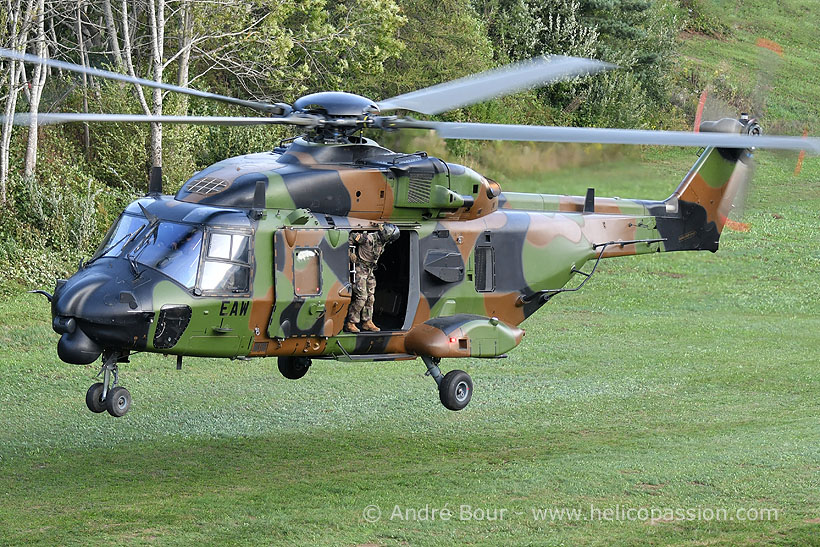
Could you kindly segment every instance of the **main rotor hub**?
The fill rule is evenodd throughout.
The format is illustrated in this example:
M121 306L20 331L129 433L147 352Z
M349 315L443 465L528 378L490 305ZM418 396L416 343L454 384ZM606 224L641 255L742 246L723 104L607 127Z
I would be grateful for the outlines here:
M373 101L365 97L345 92L319 92L299 98L294 104L294 111L319 117L321 120L318 125L309 129L304 137L313 142L330 143L347 143L353 134L372 123L370 116L377 116L380 112L378 105Z
M333 117L359 117L369 115L378 115L381 111L375 102L363 96L345 92L320 92L307 95L300 98L293 104L294 110L312 114L321 114Z

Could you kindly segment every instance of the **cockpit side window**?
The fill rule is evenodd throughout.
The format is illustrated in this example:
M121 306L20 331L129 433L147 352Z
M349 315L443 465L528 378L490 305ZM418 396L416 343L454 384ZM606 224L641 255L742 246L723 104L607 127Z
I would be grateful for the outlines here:
M248 262L248 246L249 237L244 234L235 234L211 233L211 236L208 251L208 257L227 260L247 264Z
M249 251L250 247L250 235L246 233L231 233L212 230L209 234L206 256L203 262L199 285L200 290L204 293L213 294L229 294L246 293L250 291L251 272Z

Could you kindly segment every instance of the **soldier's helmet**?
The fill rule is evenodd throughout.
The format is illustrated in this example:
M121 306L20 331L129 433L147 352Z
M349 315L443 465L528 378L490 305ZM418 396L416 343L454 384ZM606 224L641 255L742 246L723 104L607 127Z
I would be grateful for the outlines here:
M381 239L384 243L388 243L396 241L400 236L400 232L398 228L394 225L389 223L384 223L379 229L379 235Z

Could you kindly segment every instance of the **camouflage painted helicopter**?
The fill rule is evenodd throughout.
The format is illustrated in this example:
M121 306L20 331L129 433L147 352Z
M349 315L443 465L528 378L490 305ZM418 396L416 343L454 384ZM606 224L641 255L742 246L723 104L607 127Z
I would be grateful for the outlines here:
M153 170L148 195L130 204L104 238L95 254L69 280L59 280L50 300L60 359L68 363L89 364L101 357L104 380L90 386L85 400L90 410L122 417L130 408L131 394L118 384L118 368L134 351L175 354L180 368L183 356L246 358L278 356L279 371L288 379L302 378L314 359L383 361L422 358L446 408L459 411L469 403L474 388L470 376L460 369L441 374L441 358L495 358L517 347L525 334L519 325L557 294L580 289L603 258L657 252L716 249L733 198L750 169L753 147L820 150L817 139L761 136L760 125L747 117L704 123L699 133L438 122L381 114L394 109L434 114L496 96L609 68L604 62L566 57L541 58L377 102L350 93L324 92L301 97L292 105L251 102L1 50L0 55L252 107L266 116L241 118L99 114L39 114L40 124L77 121L224 124L287 124L301 127L304 133L271 151L225 159L193 175L174 196L162 194L160 173ZM583 197L503 192L498 183L474 171L422 153L395 153L358 134L362 129L431 128L444 138L465 139L680 145L706 147L668 200L654 201L596 197L592 188ZM353 333L343 331L351 296L350 231L374 231L387 221L399 227L400 237L381 255L374 318L382 331ZM28 115L18 113L14 123L29 124ZM574 278L582 280L573 288L564 287Z

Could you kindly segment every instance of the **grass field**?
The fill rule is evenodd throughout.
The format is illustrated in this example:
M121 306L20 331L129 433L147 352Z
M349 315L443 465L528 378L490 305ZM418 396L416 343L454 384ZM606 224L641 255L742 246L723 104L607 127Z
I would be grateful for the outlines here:
M434 545L471 544L820 544L820 160L808 157L799 176L794 176L795 156L762 153L746 216L750 232L724 232L719 253L683 253L624 258L602 262L599 272L580 293L559 296L526 323L525 341L504 360L444 360L443 369L465 368L475 380L472 404L458 414L444 410L421 362L351 364L319 361L301 381L284 380L272 359L250 362L188 358L180 373L171 358L137 354L123 370L122 382L135 398L130 414L120 419L88 413L83 398L97 368L61 364L45 299L21 292L0 302L0 544L179 543ZM786 118L818 114L817 15L809 2L710 2L740 32L717 41L695 36L684 45L684 53L713 67L751 64L758 34L786 45L788 78L777 82L770 104ZM645 149L636 159L549 173L532 180L501 181L506 190L582 193L589 185L601 196L664 198L694 161L694 151ZM751 20L739 11L745 5L756 14Z
M763 157L747 217L751 232L725 234L720 253L684 253L610 260L581 293L557 298L527 323L526 341L505 360L444 362L445 369L466 368L477 387L471 405L459 414L444 410L420 362L373 364L318 363L297 383L280 377L272 360L244 362L190 359L179 373L170 359L138 354L124 370L123 382L135 396L132 411L120 420L87 412L82 397L97 370L59 363L44 299L22 294L0 304L0 543L146 543L435 544L718 543L817 543L820 529L820 382L817 371L820 343L818 224L820 220L820 161L808 160L800 177L792 176L794 158ZM692 151L645 151L649 164L626 163L554 173L542 181L518 181L516 189L576 190L593 180L602 195L659 197L670 191L692 157ZM703 519L623 519L629 509L638 518L652 510L700 511ZM408 520L408 509L452 509L451 520ZM562 519L535 519L533 510L579 509L579 520L565 512ZM737 509L776 510L761 521L737 521ZM372 504L382 509L379 522L368 523L363 511ZM708 519L717 510L727 511L728 521ZM497 520L479 520L481 507Z

